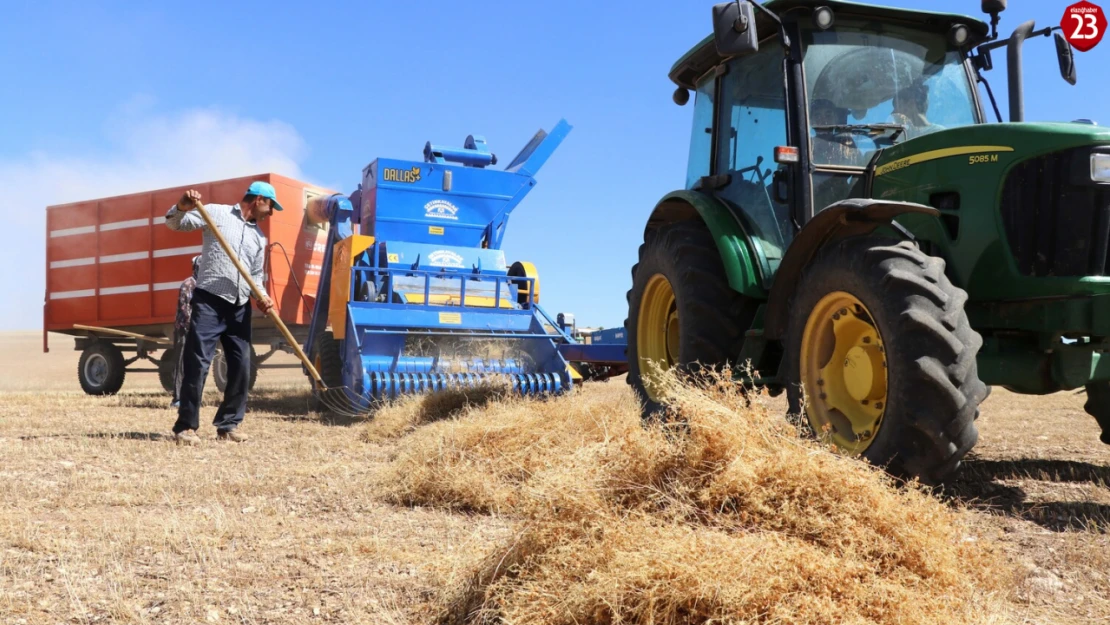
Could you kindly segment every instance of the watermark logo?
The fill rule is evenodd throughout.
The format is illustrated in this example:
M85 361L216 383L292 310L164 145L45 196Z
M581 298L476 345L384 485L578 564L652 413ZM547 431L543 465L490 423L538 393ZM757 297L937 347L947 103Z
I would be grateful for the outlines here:
M1100 6L1084 0L1066 8L1060 24L1065 39L1072 47L1081 52L1086 52L1094 48L1101 40L1107 27L1107 20L1104 12Z
M458 219L457 215L458 209L455 205L445 200L434 200L429 202L424 206L426 217L430 218L454 220Z

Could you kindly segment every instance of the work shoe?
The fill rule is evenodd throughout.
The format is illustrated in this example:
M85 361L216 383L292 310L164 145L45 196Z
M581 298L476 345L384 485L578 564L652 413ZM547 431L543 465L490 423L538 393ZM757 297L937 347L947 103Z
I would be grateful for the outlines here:
M230 440L236 442L241 442L246 441L248 437L246 435L234 430L229 431L218 431L217 438L219 440Z
M174 434L174 438L177 444L196 445L200 443L199 437L191 430L186 430Z

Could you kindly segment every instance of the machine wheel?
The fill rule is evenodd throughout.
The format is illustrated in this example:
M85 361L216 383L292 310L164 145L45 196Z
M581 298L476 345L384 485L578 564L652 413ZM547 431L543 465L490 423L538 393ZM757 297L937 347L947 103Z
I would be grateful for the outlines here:
M704 367L715 368L726 364L739 365L734 360L740 353L745 331L752 325L756 305L730 287L716 244L708 228L699 220L674 223L649 232L639 250L639 261L632 269L632 286L627 295L630 313L625 321L627 336L628 375L626 379L644 404L644 417L650 417L661 409L658 392L644 376L649 370L646 364L652 360L666 369L678 368L680 372L693 373Z
M829 439L842 453L859 456L899 477L916 477L926 484L936 484L950 475L976 443L978 408L990 391L977 376L976 356L983 339L971 328L964 309L967 293L951 284L944 273L945 261L926 255L912 243L872 237L854 237L828 246L811 262L795 289L785 342L784 368L790 415L803 414L811 435Z
M211 373L217 388L221 393L225 391L227 386L227 365L222 346L218 346L215 352L211 366ZM248 390L253 390L256 382L259 366L257 358L257 354L253 345L251 345L250 352L250 374Z
M1086 385L1087 400L1084 407L1085 411L1096 419L1102 430L1100 440L1104 443L1110 445L1110 382L1094 382Z
M330 389L338 389L329 392L328 401L324 402L315 389L315 383L313 380L314 388L315 408L322 412L342 408L353 412L355 408L342 387L343 383L343 356L340 343L333 337L332 333L324 329L317 334L314 343L313 352L311 356L313 364L324 383Z
M510 266L508 273L509 277L524 278L534 278L532 294L534 300L537 305L540 301L540 281L537 270L533 263L529 262L517 261ZM527 280L513 280L518 289L518 303L523 306L528 303L528 294L529 286Z
M171 348L162 352L158 365L158 372L159 380L164 389L172 395L174 391L174 375L177 364L178 352L176 348Z
M125 378L125 365L122 353L118 347L110 342L94 341L83 350L79 359L78 368L78 378L83 391L90 395L113 395L121 389Z
M323 330L317 334L314 344L314 350L313 364L324 383L331 389L343 386L342 376L343 358L340 348L340 344L329 331Z

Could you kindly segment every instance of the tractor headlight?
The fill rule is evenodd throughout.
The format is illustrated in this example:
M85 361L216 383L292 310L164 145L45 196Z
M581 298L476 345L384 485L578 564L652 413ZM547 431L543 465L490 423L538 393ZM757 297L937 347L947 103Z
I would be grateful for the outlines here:
M1110 153L1096 153L1091 155L1091 179L1096 182L1106 183L1110 183Z

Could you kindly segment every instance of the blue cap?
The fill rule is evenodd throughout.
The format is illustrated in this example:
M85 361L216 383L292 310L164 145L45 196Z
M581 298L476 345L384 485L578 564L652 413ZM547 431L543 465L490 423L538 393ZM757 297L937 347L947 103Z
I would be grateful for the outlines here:
M279 211L283 210L282 206L278 203L275 188L268 183L261 181L253 181L247 190L247 194L256 195L271 199L275 210Z

